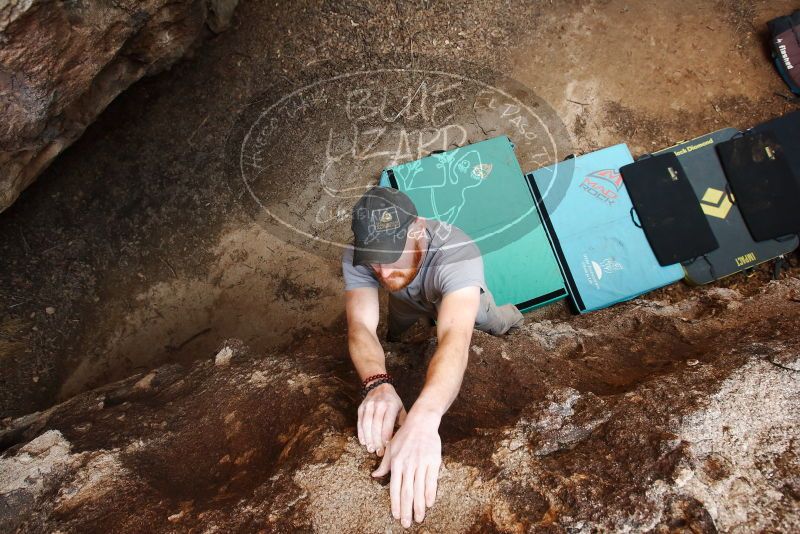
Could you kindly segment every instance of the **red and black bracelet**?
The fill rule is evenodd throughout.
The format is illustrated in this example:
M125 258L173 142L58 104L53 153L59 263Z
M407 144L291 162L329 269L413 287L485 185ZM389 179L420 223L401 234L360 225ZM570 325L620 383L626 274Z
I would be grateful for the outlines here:
M362 382L362 387L366 387L371 381L384 378L387 379L392 380L392 376L387 373L382 373L384 374L378 374L370 376L364 380Z
M366 397L368 393L379 386L387 383L393 385L393 380L390 378L382 378L376 380L369 385L362 389L362 398Z

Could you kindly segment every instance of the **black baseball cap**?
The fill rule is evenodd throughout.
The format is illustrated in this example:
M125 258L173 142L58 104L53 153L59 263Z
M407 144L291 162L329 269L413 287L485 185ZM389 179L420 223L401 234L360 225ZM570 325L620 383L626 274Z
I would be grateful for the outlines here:
M417 219L417 211L411 199L404 193L396 189L376 186L367 191L354 206L352 217L352 229L354 236L354 246L353 265L394 263L401 257L404 250L409 226Z

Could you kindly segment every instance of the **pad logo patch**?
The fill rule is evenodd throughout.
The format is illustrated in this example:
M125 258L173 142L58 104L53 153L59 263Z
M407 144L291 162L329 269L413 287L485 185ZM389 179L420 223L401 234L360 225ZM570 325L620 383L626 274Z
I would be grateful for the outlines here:
M588 282L597 289L600 289L600 282L604 276L624 270L624 265L612 258L607 258L597 261L590 259L587 255L583 255L583 270Z
M791 62L787 49L786 45L782 44L784 39L778 38L775 43L779 45L778 48L782 59L787 69L787 70L791 70L795 67Z
M376 231L383 231L392 230L400 227L400 221L396 211L396 207L392 206L392 207L381 209L372 210L372 221L375 227Z
M616 201L618 197L618 193L621 188L623 183L621 174L617 170L611 169L606 169L593 172L587 175L579 185L580 188L585 191L593 197L607 205L613 205Z
M756 254L751 252L744 255L735 258L735 262L738 267L742 267L749 264L757 261Z
M708 216L725 219L733 205L725 192L714 188L708 188L705 192L700 202L703 212Z
M472 175L477 178L484 179L488 178L494 166L490 163L482 163L474 166L472 170Z

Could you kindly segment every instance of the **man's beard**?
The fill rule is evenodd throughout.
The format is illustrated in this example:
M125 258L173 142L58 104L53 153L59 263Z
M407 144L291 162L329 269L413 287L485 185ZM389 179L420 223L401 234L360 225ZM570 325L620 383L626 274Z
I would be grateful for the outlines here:
M406 272L395 272L387 279L381 279L380 282L385 289L391 292L396 292L408 286L413 280L421 267L423 251L418 242L415 247L413 261L414 267Z

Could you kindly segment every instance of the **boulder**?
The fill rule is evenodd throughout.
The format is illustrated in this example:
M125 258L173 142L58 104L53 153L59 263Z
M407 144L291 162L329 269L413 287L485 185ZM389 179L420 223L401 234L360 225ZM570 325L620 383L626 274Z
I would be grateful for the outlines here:
M128 0L93 2L59 2L52 0L8 0L0 3L0 106L2 110L3 126L0 130L0 212L11 205L59 153L75 141L115 97L140 78L163 71L193 49L203 36L224 30L229 23L238 0Z
M754 296L726 295L741 307L709 310L709 299L700 292L676 305L680 312L664 313L666 305L645 299L579 317L550 321L500 339L475 331L470 361L459 396L441 422L443 457L437 501L418 530L428 532L793 532L800 526L800 395L796 293L800 280L791 278L770 284ZM380 460L357 443L355 427L359 385L346 356L346 334L327 333L303 339L277 354L255 354L234 338L224 341L225 366L212 356L189 367L173 363L79 395L47 410L2 423L0 438L0 530L19 532L231 532L403 532L390 514L388 481L370 477ZM427 361L435 350L435 342L425 347L395 342L387 362L402 399L410 404L424 379ZM548 332L581 338L572 343L542 343Z

